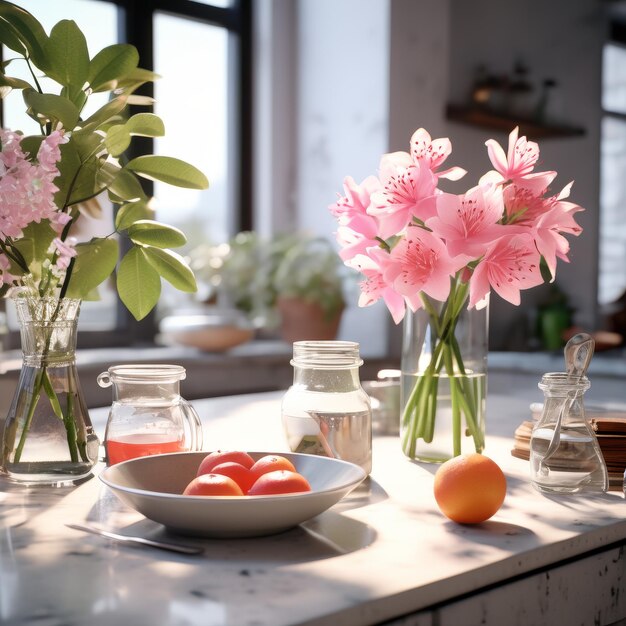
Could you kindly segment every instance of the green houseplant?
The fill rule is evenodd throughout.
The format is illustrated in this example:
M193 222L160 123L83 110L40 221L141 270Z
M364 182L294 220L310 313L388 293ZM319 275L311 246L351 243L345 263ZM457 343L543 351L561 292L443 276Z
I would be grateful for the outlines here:
M193 166L173 157L145 155L128 160L124 155L135 136L157 137L165 134L162 119L149 112L129 113L129 105L150 106L153 100L135 94L138 87L157 78L153 72L140 68L137 50L127 43L108 46L90 58L85 37L74 21L60 20L48 34L34 16L11 2L0 1L0 41L13 53L0 68L0 94L3 98L21 91L27 116L36 122L40 131L29 136L18 130L1 129L0 143L0 294L15 294L25 360L12 406L3 428L2 469L14 478L53 483L87 474L96 459L97 441L84 404L75 368L76 325L82 299L97 299L98 286L113 275L121 300L137 320L144 318L159 300L162 277L182 291L196 291L195 276L181 256L171 250L187 242L183 232L157 221L139 178L199 189L208 187L206 176ZM117 207L114 225L108 235L78 242L74 235L82 214L101 215L98 198L105 195ZM98 93L108 94L108 101L92 114L85 113L91 95ZM30 81L10 75L16 63L26 64ZM121 247L120 239L126 239L129 245Z
M301 318L305 329L319 326L322 330L315 330L315 336L322 334L319 338L334 337L345 304L343 291L345 279L344 269L329 240L302 232L282 233L266 239L252 230L239 233L226 244L200 246L191 251L191 264L198 277L208 288L208 299L242 310L258 327L274 328L280 324L284 335L286 327L293 324L292 309L296 318ZM292 341L292 332L287 330L285 338Z
M344 278L341 262L332 245L327 239L300 233L296 233L283 238L284 254L280 255L272 281L274 291L276 295L276 305L281 316L282 334L284 339L289 342L305 339L318 340L335 338L345 304L343 289Z

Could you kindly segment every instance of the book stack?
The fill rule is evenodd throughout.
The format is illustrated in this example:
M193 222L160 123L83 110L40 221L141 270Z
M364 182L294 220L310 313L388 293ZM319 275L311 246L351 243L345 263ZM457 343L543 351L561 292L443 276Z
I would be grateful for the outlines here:
M626 411L614 411L587 409L587 417L597 437L600 448L606 464L609 477L609 490L622 491L624 484L624 473L626 469ZM510 453L516 457L529 461L530 454L530 439L534 421L529 420L523 422L516 430L514 436L514 446Z

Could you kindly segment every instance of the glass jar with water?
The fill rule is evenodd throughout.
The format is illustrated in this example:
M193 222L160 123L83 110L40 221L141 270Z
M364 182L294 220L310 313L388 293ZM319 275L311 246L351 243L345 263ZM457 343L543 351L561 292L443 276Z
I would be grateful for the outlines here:
M357 464L369 474L372 466L372 418L369 398L361 386L359 376L359 367L362 363L359 354L359 343L343 341L301 341L293 343L293 357L294 377L293 384L284 396L282 403L282 420L289 447L292 452L313 454L341 459Z
M593 350L593 340L587 335L582 333L571 339L565 349L567 373L546 373L538 386L544 393L545 399L542 413L531 434L530 449L531 480L534 487L540 491L550 493L602 492L608 490L608 476L605 462L596 437L585 415L583 395L591 384L585 375Z

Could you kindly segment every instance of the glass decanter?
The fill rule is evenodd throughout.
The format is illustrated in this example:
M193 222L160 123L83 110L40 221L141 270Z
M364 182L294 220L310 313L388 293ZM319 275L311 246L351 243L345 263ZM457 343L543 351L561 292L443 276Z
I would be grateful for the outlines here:
M608 472L596 436L585 415L583 395L591 385L585 374L593 352L593 339L588 335L582 333L572 338L565 349L568 373L546 373L538 386L544 393L545 399L542 413L531 434L530 453L531 480L534 487L540 491L550 493L602 492L608 490Z

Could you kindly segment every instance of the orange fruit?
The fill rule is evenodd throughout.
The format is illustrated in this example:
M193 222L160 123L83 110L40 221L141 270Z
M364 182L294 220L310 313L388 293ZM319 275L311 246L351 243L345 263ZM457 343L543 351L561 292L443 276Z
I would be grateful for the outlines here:
M434 484L434 495L441 512L450 519L458 523L465 524L479 523L492 517L500 508L506 495L506 479L500 467L491 459L481 454L474 453L454 457L441 465L435 475Z
M295 472L296 468L290 460L280 455L265 455L257 460L250 469L256 480L263 474L274 471L283 470Z
M235 462L240 464L249 469L254 464L254 460L246 452L229 450L224 451L220 450L216 450L204 457L197 470L197 476L210 473L216 465L227 462Z
M183 495L204 496L244 496L243 492L236 482L227 476L208 473L210 474L204 474L193 479L184 490Z
M227 462L221 463L212 468L211 473L227 476L236 482L239 486L244 494L246 494L255 481L255 477L250 470L239 463L229 461Z
M304 476L296 472L287 470L274 470L261 475L249 490L248 495L272 495L312 491L310 485Z

